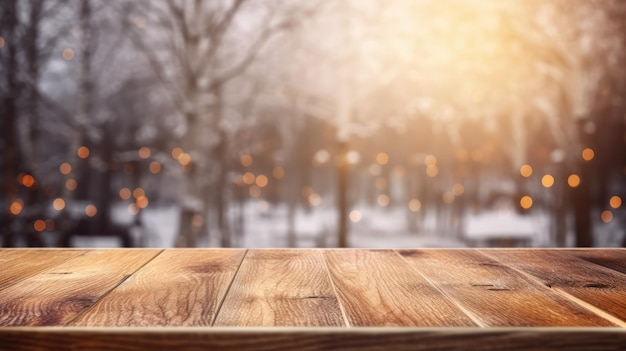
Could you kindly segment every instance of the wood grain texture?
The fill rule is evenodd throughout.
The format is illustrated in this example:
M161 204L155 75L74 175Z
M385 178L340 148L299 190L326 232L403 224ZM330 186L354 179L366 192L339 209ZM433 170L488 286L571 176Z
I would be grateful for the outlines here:
M166 250L76 319L70 324L77 326L210 326L215 318L217 310L245 254L245 250L178 250Z
M327 261L329 270L350 324L354 326L471 326L475 325L470 318L419 274L404 260L392 250L328 250L323 252Z
M626 275L613 270L584 260L576 257L576 250L480 250L485 254L534 277L545 285L566 296L574 296L572 300L584 306L588 304L598 309L597 313L604 311L609 315L617 318L620 325L626 326Z
M564 251L573 256L583 260L597 264L604 267L612 269L621 273L626 274L626 250L613 250L591 249L578 249L576 250L572 250Z
M83 250L35 250L13 249L0 249L0 290L5 288L36 274L43 270L64 262L71 258L78 256L87 251Z
M249 250L246 255L226 297L215 322L215 326L339 326L344 325L339 305L331 285L321 254L313 250Z
M0 344L5 350L24 351L47 350L92 350L101 349L121 351L162 350L278 351L285 350L316 351L320 350L339 351L410 351L456 351L461 350L484 351L497 351L501 350L518 351L538 350L551 351L596 351L623 350L626 343L626 330L618 328L407 328L174 328L170 329L120 328L0 328Z
M484 326L516 327L527 326L615 326L613 323L587 310L513 269L473 250L398 250L398 252L426 277L471 314Z
M90 251L50 268L46 269L31 277L0 291L0 326L54 326L63 325L68 322L80 312L90 306L155 256L161 251L158 250L100 250Z

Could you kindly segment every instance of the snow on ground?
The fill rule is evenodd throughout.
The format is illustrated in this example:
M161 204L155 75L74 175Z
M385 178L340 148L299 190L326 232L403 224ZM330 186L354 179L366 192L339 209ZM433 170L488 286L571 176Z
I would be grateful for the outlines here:
M550 246L550 221L546 214L540 213L522 216L514 213L486 212L479 214L467 214L464 219L465 235L453 235L437 229L437 218L432 210L420 224L421 231L417 233L407 231L406 209L354 206L361 214L361 220L351 224L348 240L350 247L366 248L377 248L435 247L446 248L486 245L481 240L493 235L528 238L531 246ZM242 238L234 237L234 247L256 248L287 247L287 210L286 205L262 206L263 211L259 211L259 203L250 200L244 207L244 234ZM317 207L307 211L300 209L295 213L295 231L297 239L297 247L335 247L337 214L333 207ZM141 219L144 226L132 228L132 234L139 244L146 247L171 247L174 243L179 211L177 206L160 207L154 206L143 211ZM117 239L105 237L87 238L75 238L74 245L84 247L112 247L119 246ZM121 205L114 207L112 218L116 223L129 225L133 223L134 217L128 213L127 208ZM200 247L219 247L219 237L214 230L208 238L200 241Z

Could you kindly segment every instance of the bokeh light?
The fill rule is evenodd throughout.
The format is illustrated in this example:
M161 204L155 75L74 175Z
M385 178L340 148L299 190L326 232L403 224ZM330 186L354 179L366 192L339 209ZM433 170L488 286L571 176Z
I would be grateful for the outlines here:
M526 210L531 208L533 205L533 200L530 196L526 195L520 199L520 204L521 208L526 209Z
M522 176L527 178L531 176L533 172L533 170L531 166L527 164L525 164L520 167L520 173Z
M553 176L549 174L547 174L542 177L541 182L544 187L549 188L553 186L555 182L555 180Z

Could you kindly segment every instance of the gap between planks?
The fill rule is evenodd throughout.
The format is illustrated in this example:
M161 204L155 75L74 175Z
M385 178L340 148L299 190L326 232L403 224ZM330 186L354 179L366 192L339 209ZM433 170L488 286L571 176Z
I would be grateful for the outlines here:
M393 252L402 258L402 259L412 270L416 272L435 289L444 297L448 300L461 311L474 323L481 328L486 328L487 326L476 316L471 312L464 307L461 303L454 298L450 296L436 284L432 281L425 275L414 265L409 262L407 258L401 255L396 249L392 249Z
M547 289L558 294L568 300L598 316L611 322L622 328L626 328L626 322L615 316L576 297L557 287L554 287L547 285L540 279L534 275L507 263L502 261L497 258L492 256L485 252L478 251L478 253L496 261L518 272ZM599 265L601 268L610 270L612 269Z
M334 282L327 263L326 258L322 250L316 250L320 256L326 272L333 292L337 301L339 307L346 327L351 327L348 317L342 302L339 296Z
M236 278L240 271L242 265L250 249L246 249L238 266L228 286L219 303L214 315L213 319L211 323L211 327L214 327L214 325L221 311L223 305L227 297Z
M126 276L122 279L110 289L103 294L95 301L91 305L75 315L74 317L67 321L64 325L64 327L68 327L70 324L89 311L94 308L95 305L101 300L110 294L114 290L129 279L136 273L143 268L149 263L153 261L157 257L163 253L166 249L161 249L158 253L138 267L136 270ZM89 250L81 255L84 255L94 250Z

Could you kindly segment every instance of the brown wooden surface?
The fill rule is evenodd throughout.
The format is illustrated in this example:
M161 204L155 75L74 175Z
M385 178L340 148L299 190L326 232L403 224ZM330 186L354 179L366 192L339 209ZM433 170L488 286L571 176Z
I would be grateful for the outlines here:
M94 303L129 277L138 269L158 254L159 250L102 250L100 251L90 251L57 265L53 265L37 274L0 291L0 326L54 326L65 325L80 312Z
M216 326L340 326L344 325L339 304L331 286L330 280L320 253L313 250L249 250L230 289L215 323Z
M226 250L214 251L210 255L200 250L170 250L164 252L74 320L69 324L77 326L210 326L215 318L217 310L243 258L245 250Z
M552 290L584 306L605 317L618 317L612 321L626 327L626 279L626 275L612 269L576 257L586 252L581 250L571 250L551 251L549 255L544 252L535 250L483 250L484 253L524 272L533 277ZM613 259L617 266L621 259Z
M454 301L483 326L517 327L526 326L616 326L613 323L585 309L579 305L559 295L555 294L547 287L509 267L505 263L494 260L476 251L458 250L399 250L400 254L408 260L414 268L441 289L443 293Z
M166 331L161 328L58 328L8 328L0 331L0 345L9 346L11 351L57 350L110 350L121 351L160 350L167 351L171 350L262 351L292 350L305 351L434 351L505 351L549 350L554 351L622 351L626 342L626 330L613 328L332 328L172 328Z
M5 249L0 256L0 284L0 290L38 273L48 267L55 265L82 254L87 251L81 250L43 250Z
M472 320L426 280L417 273L392 250L327 250L325 254L330 272L341 302L345 307L346 314L351 326L475 326Z
M184 349L257 350L385 350L470 349L474 350L527 349L561 350L622 350L626 344L626 251L622 249L574 249L564 250L532 249L386 250L308 250L174 249L162 250L140 249L101 250L70 249L26 250L0 249L0 350L77 349L101 346L123 350ZM562 326L580 326L574 329Z

